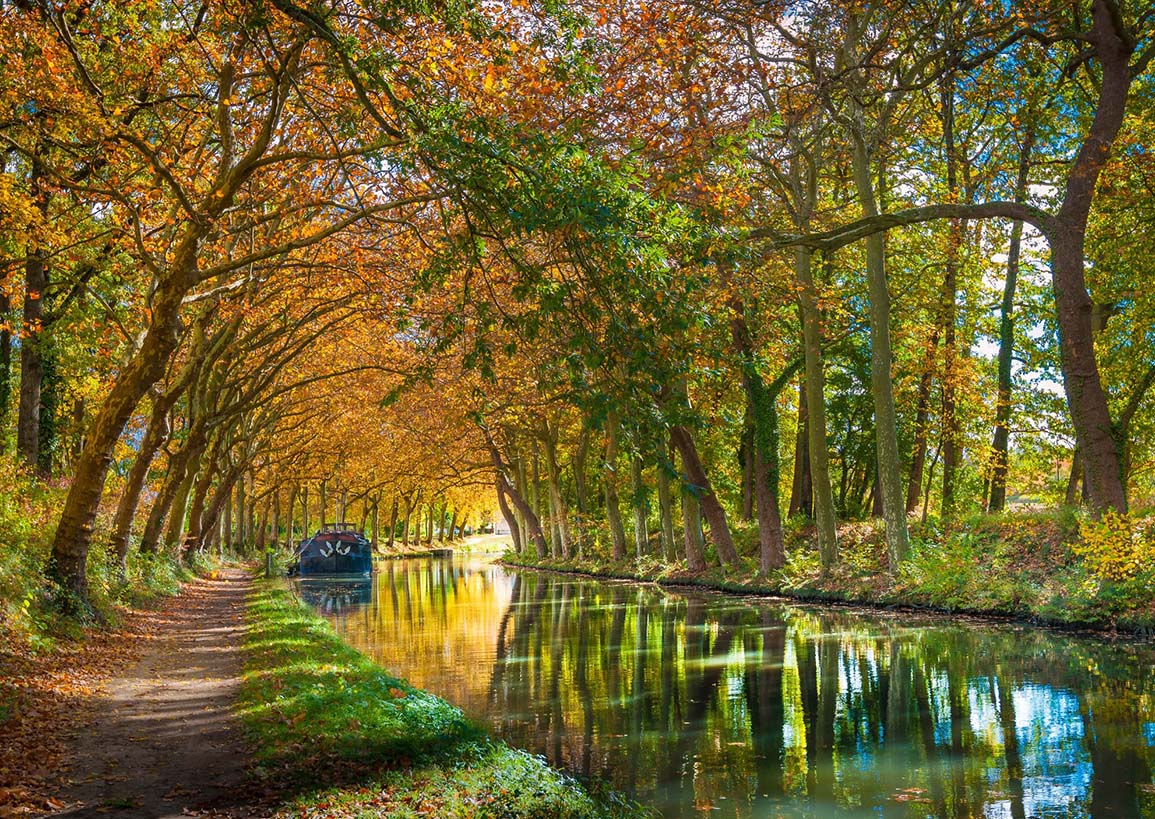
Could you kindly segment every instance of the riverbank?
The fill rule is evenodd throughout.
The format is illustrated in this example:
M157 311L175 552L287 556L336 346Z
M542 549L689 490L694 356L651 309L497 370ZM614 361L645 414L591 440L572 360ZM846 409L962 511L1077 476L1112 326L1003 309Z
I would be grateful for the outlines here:
M279 581L259 583L249 603L246 645L246 670L238 704L255 757L255 774L275 781L290 797L275 815L283 819L303 819L323 811L328 818L365 815L566 819L627 819L644 815L640 809L606 794L593 795L580 784L536 757L491 739L456 707L385 672L367 657L343 643L326 622L294 598Z
M567 559L534 557L507 552L501 560L508 565L594 577L656 583L663 586L701 588L734 594L776 596L803 602L906 609L1007 620L1066 630L1087 630L1130 638L1155 639L1155 567L1143 566L1126 578L1110 578L1094 572L1078 555L1078 523L1053 515L1038 515L1027 518L991 517L917 541L914 550L896 576L887 571L882 533L870 523L845 525L840 531L840 564L824 577L815 551L805 540L806 531L797 532L789 545L786 567L767 576L758 575L755 558L750 554L737 569L714 567L703 572L690 572L683 561L668 566L652 555L616 562L601 556Z

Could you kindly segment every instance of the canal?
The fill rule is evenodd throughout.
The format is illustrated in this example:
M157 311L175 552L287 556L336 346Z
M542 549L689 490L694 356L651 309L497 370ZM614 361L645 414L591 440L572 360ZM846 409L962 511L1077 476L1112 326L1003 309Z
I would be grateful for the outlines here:
M1085 817L1155 817L1155 647L1084 639L1016 625L986 624L917 615L818 607L513 570L475 558L388 560L371 582L301 581L300 594L332 622L344 639L397 675L445 698L513 746L529 750L580 777L601 780L668 817Z

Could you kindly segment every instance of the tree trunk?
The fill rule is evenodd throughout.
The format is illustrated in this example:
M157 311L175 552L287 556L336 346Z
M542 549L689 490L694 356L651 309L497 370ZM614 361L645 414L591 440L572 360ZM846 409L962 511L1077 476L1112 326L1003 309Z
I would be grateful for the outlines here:
M309 489L307 482L302 487L302 491L303 537L307 538L311 537L312 533L310 525L310 514Z
M510 483L506 474L506 469L496 445L487 430L485 436L497 478L500 483L505 494L520 511L526 523L527 529L527 536L534 542L538 559L544 559L549 553L540 521L532 507Z
M201 462L203 466L193 488L191 501L189 505L188 520L183 540L176 541L180 546L183 555L202 548L203 535L202 522L206 501L214 479L218 473L218 459L223 439L218 435L214 439L207 455Z
M277 549L280 545L281 502L280 493L279 483L273 492L272 509L271 543L272 549Z
M892 355L889 323L890 302L885 263L885 235L877 232L866 239L866 266L870 315L871 369L871 391L874 404L877 472L885 522L889 569L893 574L910 551L897 438L897 419L893 394ZM872 179L871 161L864 135L855 133L853 137L852 159L855 182L864 218L878 216L878 211Z
M17 451L22 460L41 474L39 459L41 396L44 373L44 351L46 324L44 304L49 283L49 275L44 248L35 247L30 250L25 265L25 291L23 305L23 320L21 336L21 375L17 427ZM29 182L31 195L42 218L46 218L51 197L41 184L41 173L34 167Z
M813 488L808 445L808 409L805 385L805 379L801 379L799 385L798 419L795 442L795 453L792 485L788 513L790 517L801 514L807 517L813 517Z
M647 495L642 476L642 461L640 456L636 455L631 458L631 488L634 525L636 559L641 559L648 549L647 504Z
M1139 381L1132 390L1124 407L1119 414L1115 427L1117 436L1122 448L1121 454L1123 479L1125 489L1129 483L1131 467L1131 424L1146 394L1155 383L1155 364L1151 364Z
M739 459L742 472L742 495L741 520L748 522L754 519L754 460L753 456L754 440L754 422L748 401L747 403L739 452Z
M8 420L11 407L12 361L12 336L10 325L11 299L7 292L0 288L0 428L3 432L5 439L8 426ZM7 441L0 438L0 448L7 452Z
M529 486L529 490L530 494L528 500L535 517L540 521L542 517L541 494L540 463L540 454L536 441L532 441L531 446L532 461L531 462L531 480Z
M395 542L396 527L399 509L399 502L396 494L394 494L391 506L387 542L387 548L392 550Z
M690 485L688 481L684 481L682 491L683 535L683 540L687 558L687 566L692 571L704 571L707 567L704 554L705 542L701 521L701 512L695 488Z
M731 314L730 324L732 341L742 366L742 386L747 398L746 416L752 420L752 438L748 456L752 462L759 533L759 553L760 573L765 574L784 565L785 561L784 537L778 498L780 474L778 455L779 431L777 400L779 394L797 370L797 364L789 366L768 388L756 366L754 341L745 318L745 305L739 297L733 297L730 302Z
M1008 252L1007 269L1000 308L997 403L990 469L990 485L988 511L997 512L1005 509L1009 443L1009 427L1012 405L1012 371L1015 326L1014 303L1020 264L1023 223L1017 220L1012 223ZM1033 127L1027 133L1021 149L1015 192L1015 202L1024 200L1027 192L1030 164L1034 141Z
M43 298L48 282L47 267L40 253L34 250L25 265L26 285L23 313L23 328L21 340L21 373L17 429L17 451L23 461L33 468L38 468L40 430L41 394L44 375L43 346L45 342L43 322L44 318Z
M948 227L948 240L943 291L943 328L942 421L942 517L948 520L954 517L956 476L961 457L961 431L957 413L956 337L958 276L966 223L960 219L950 219ZM944 138L948 200L953 203L960 200L960 187L958 179L959 156L956 147L954 105L955 87L953 73L948 72L943 80L940 91Z
M255 534L255 545L257 554L263 557L267 541L268 532L267 532L270 509L270 498L266 496L263 503L259 525Z
M95 519L114 450L128 420L146 392L163 374L170 357L178 345L179 317L182 297L192 283L190 278L174 276L172 281L164 281L154 294L151 306L150 323L139 351L120 371L89 428L83 452L77 462L72 484L68 492L54 538L46 575L86 605L87 592L86 567ZM178 260L194 251L201 237L198 231L192 231L176 250L178 269L189 269L195 276L195 265L181 266Z
M513 467L514 468L513 483L517 491L523 498L528 497L528 483L526 463L524 455L519 448L517 452L517 460ZM525 537L528 532L528 527L524 518L521 514L520 509L515 506L513 509L513 513L516 519L520 530Z
M201 517L200 530L204 541L203 533L223 528L226 536L231 535L233 522L232 499L234 486L240 473L239 467L234 466L224 470ZM223 527L216 526L221 516L222 506L224 511L224 523ZM205 548L212 548L208 543L204 543Z
M246 551L247 542L246 537L246 523L249 514L248 507L249 501L245 487L246 479L243 470L237 479L236 492L236 514L234 542L240 555Z
M612 549L612 560L619 562L625 560L625 534L621 518L619 497L617 489L617 474L618 448L617 444L618 422L616 414L610 413L606 420L605 466L602 477L603 491L605 496L607 520L611 531Z
M589 492L587 478L587 465L590 442L590 431L588 425L583 422L578 443L572 463L576 506L578 515L575 540L576 544L576 554L579 559L583 556L583 552L590 511L589 500Z
M224 487L224 506L222 530L222 546L232 549L233 544L233 494L231 485Z
M548 422L543 425L542 438L545 451L551 517L551 521L556 537L554 545L555 556L570 557L571 551L566 511L562 495L561 474L557 459L557 430L551 429Z
M657 465L657 488L661 528L661 542L664 561L668 564L673 564L676 560L675 539L673 517L673 500L671 488L671 465L664 456Z
M711 528L711 537L722 563L731 567L739 565L739 558L733 543L724 509L714 492L707 476L689 429L680 424L670 429L671 439L681 458L685 473L692 486L702 510Z
M168 415L171 405L166 396L155 396L147 429L131 468L119 501L113 524L113 533L110 539L110 546L116 555L121 579L125 580L127 569L127 558L130 535L142 491L147 479L149 470L156 453L168 438L170 431Z
M61 380L56 353L52 339L44 331L38 341L39 352L41 359L42 382L40 394L37 440L36 471L40 477L46 479L51 477L58 452L59 420Z
M169 555L179 556L179 547L184 528L190 497L198 476L201 460L200 453L196 453L190 460L169 511L167 522L164 533L163 544L164 549Z
M1060 342L1060 361L1066 396L1086 473L1093 510L1114 509L1125 513L1127 505L1119 447L1115 437L1095 355L1091 320L1092 306L1085 282L1084 249L1086 229L1096 185L1124 118L1128 93L1132 78L1129 64L1133 40L1116 29L1113 11L1104 0L1092 2L1092 28L1089 38L1102 71L1099 96L1091 127L1068 174L1062 204L1054 220L1050 240L1053 291L1056 303Z
M144 553L157 553L165 523L186 482L190 468L194 468L194 457L199 444L192 433L182 448L169 459L165 479L154 501L141 538L140 551ZM184 511L183 506L179 512L183 517Z
M502 515L509 527L515 551L519 555L523 554L523 546L520 528L516 517L511 510L507 499L506 482L503 475L498 474L496 481L496 488L499 507Z
M827 441L824 389L825 385L822 346L821 316L812 268L812 253L808 248L795 249L794 264L795 277L800 284L798 298L802 317L807 421L808 448L819 553L825 564L833 566L837 561L837 519L829 468L829 453Z
M406 548L409 544L409 536L411 519L414 507L407 495L405 502L405 511L401 533L401 545Z

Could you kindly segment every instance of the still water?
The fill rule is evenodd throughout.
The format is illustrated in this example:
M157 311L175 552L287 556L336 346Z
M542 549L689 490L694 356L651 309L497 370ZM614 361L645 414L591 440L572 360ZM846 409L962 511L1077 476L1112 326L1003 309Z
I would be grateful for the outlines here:
M1155 648L1079 639L1028 628L805 606L518 571L468 558L386 561L375 578L358 585L302 581L300 593L330 619L345 640L397 675L448 699L509 743L541 755L578 776L600 778L671 819L675 817L1155 817Z

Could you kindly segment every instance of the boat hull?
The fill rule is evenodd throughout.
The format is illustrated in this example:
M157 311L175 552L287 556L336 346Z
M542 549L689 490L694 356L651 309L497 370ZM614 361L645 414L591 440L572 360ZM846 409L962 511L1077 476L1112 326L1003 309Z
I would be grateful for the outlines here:
M302 556L299 564L298 573L302 576L327 575L367 575L373 572L373 564L371 555L362 555L358 554L340 555L335 553L327 557L318 554Z

